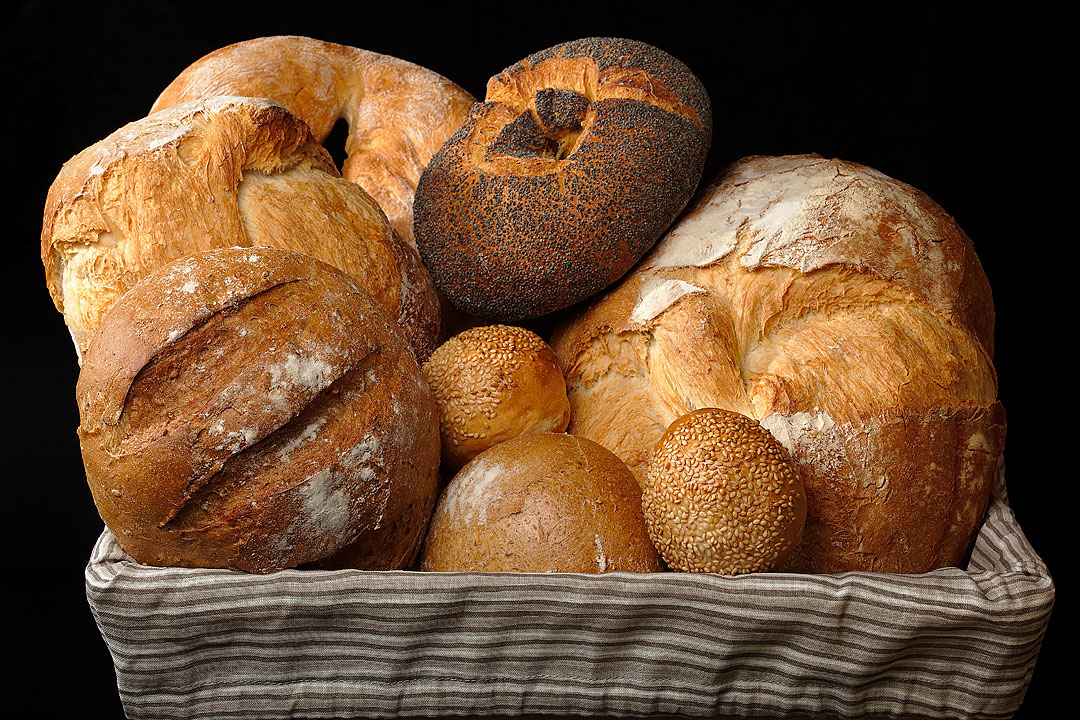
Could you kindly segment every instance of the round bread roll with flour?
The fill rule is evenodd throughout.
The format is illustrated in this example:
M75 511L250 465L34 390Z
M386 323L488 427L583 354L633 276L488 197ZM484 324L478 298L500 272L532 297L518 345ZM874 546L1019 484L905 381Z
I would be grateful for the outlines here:
M553 351L538 334L524 328L501 325L487 325L466 330L439 346L423 366L423 372L432 389L439 412L444 464L451 468L459 468L480 452L501 442L520 435L543 432L563 432L569 423L570 410L563 378Z
M305 123L283 107L266 99L215 97L180 104L124 126L67 162L49 189L42 228L41 256L51 297L63 316L79 351L85 351L105 313L137 281L159 267L199 251L232 246L271 246L308 254L348 273L397 321L421 362L434 349L439 333L439 299L415 249L399 238L378 206L359 185L342 179L327 151L316 140Z
M988 502L1006 429L992 362L994 311L990 288L970 240L945 211L920 191L863 165L809 155L747 158L731 165L693 201L681 219L621 283L558 326L551 341L565 373L572 412L569 430L612 449L640 477L653 446L676 418L699 408L716 407L751 417L770 430L799 465L807 496L807 518L802 540L783 569L822 573L857 570L915 573L965 563Z
M229 248L198 253L159 269L132 287L110 310L86 353L77 386L80 421L79 433L87 479L99 513L122 547L137 561L149 565L224 568L264 573L341 554L372 569L408 568L416 558L438 490L439 438L434 401L398 326L350 276L308 256L273 248Z
M513 438L482 452L460 470L440 496L422 552L420 569L429 571L546 572L598 573L614 571L653 572L661 570L660 559L647 533L641 509L641 494L635 479L622 462L609 451L588 440L561 433L543 433Z

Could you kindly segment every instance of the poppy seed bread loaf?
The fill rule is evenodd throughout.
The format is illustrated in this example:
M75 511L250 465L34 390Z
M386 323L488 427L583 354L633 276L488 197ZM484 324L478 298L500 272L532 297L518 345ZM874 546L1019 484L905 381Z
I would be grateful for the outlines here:
M439 290L463 312L498 322L514 322L562 309L597 292L623 275L652 245L687 203L699 182L711 138L711 108L704 86L682 62L652 45L620 38L585 38L535 53L489 80L485 101L474 106L459 130L442 147L423 172L416 192L414 216L417 247Z

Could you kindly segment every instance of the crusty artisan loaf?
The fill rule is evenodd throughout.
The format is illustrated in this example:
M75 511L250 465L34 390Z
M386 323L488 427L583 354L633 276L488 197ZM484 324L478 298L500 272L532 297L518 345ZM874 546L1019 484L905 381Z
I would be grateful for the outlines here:
M164 90L153 105L152 112L201 97L228 95L269 98L283 105L307 123L319 142L324 141L340 118L348 121L349 130L342 176L359 184L375 199L401 237L413 245L412 209L413 195L422 170L444 141L460 126L474 101L471 95L445 77L407 61L369 51L299 36L270 36L236 43L209 53L189 66Z
M284 250L260 247L209 250L162 267L139 282L110 309L86 354L77 385L79 433L87 479L100 514L121 545L138 562L155 565L228 568L261 573L315 561L344 551L359 540L369 546L347 550L353 558L375 557L379 569L407 567L415 558L438 491L439 436L433 398L397 325L349 275L310 257Z
M65 163L50 189L43 219L41 253L50 293L81 350L85 350L106 310L144 275L169 262L201 250L234 246L274 246L309 254L349 273L399 322L421 362L435 346L439 329L438 298L415 250L398 238L380 209L358 185L341 179L328 153L316 141L305 124L281 106L264 99L216 97L182 104L126 125Z
M659 557L648 536L641 510L641 494L633 475L613 453L591 441L562 433L541 433L522 436L502 442L477 455L451 480L439 499L421 555L420 570L434 571L573 572L594 573L615 571L654 572L661 570Z
M422 367L433 393L439 413L443 452L442 461L446 468L459 468L481 451L510 438L532 433L565 431L570 418L570 410L563 378L553 351L538 334L524 328L497 324L472 328L452 337L436 349Z
M464 312L501 322L515 322L564 308L591 295L618 279L646 252L688 202L698 184L711 139L711 108L704 86L682 62L652 45L621 38L584 38L535 53L488 80L485 102L476 104L459 130L443 145L422 174L416 193L414 218L417 246L439 289Z
M718 407L756 418L783 443L803 471L808 509L802 540L785 568L818 573L858 569L913 573L963 563L983 517L1006 427L992 363L993 305L989 285L971 243L952 218L922 192L867 167L816 156L749 157L731 165L695 199L681 219L624 281L559 327L551 341L566 375L572 413L569 430L608 446L636 472L672 420L699 407Z

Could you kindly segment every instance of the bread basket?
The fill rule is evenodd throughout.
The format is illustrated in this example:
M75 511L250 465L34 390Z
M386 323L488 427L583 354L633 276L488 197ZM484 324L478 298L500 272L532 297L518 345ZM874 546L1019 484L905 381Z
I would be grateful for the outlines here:
M268 575L142 566L127 557L107 529L96 544L85 572L87 599L114 662L121 701L129 718L415 717L441 715L645 715L801 717L811 715L941 718L1003 718L1015 713L1023 699L1051 611L1055 588L1045 565L1027 541L1007 502L1003 464L999 464L995 494L967 566L908 576L854 572L832 575L758 574L730 577L702 574L505 574L287 570Z

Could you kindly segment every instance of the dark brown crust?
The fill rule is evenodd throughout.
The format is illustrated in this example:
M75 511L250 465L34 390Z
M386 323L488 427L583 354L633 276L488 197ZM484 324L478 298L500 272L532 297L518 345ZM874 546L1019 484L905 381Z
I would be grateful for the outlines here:
M553 48L514 66L489 82L488 102L476 104L463 125L435 155L417 187L414 221L421 256L441 292L466 313L510 323L542 315L578 302L616 281L646 252L687 203L699 181L712 134L708 100L702 85L679 61L657 49L632 41L594 38ZM579 63L581 72L591 77L579 89L586 93L605 92L584 110L574 99L584 94L557 87L563 94L548 94L546 86L514 108L507 104L518 73L531 72L528 83L563 82L565 65L536 65L553 58L590 58L597 53L595 66ZM581 131L574 128L574 117L583 116ZM622 76L604 76L617 69Z
M79 431L88 482L101 516L128 553L145 564L228 568L264 573L324 558L365 536L394 567L408 566L416 555L436 494L439 438L433 398L396 324L348 275L308 256L272 248L230 249L204 252L162 268L132 288L108 314L87 353L77 387L81 421Z
M990 498L999 454L1004 445L1006 427L1004 407L997 402L987 405L973 405L950 411L913 413L867 424L864 433L866 447L857 453L835 453L829 472L806 461L801 465L807 477L807 521L802 542L782 569L795 572L824 573L853 569L887 572L926 572L936 568L965 566ZM837 477L855 478L856 482L838 486ZM863 467L867 455L875 459L874 468Z

